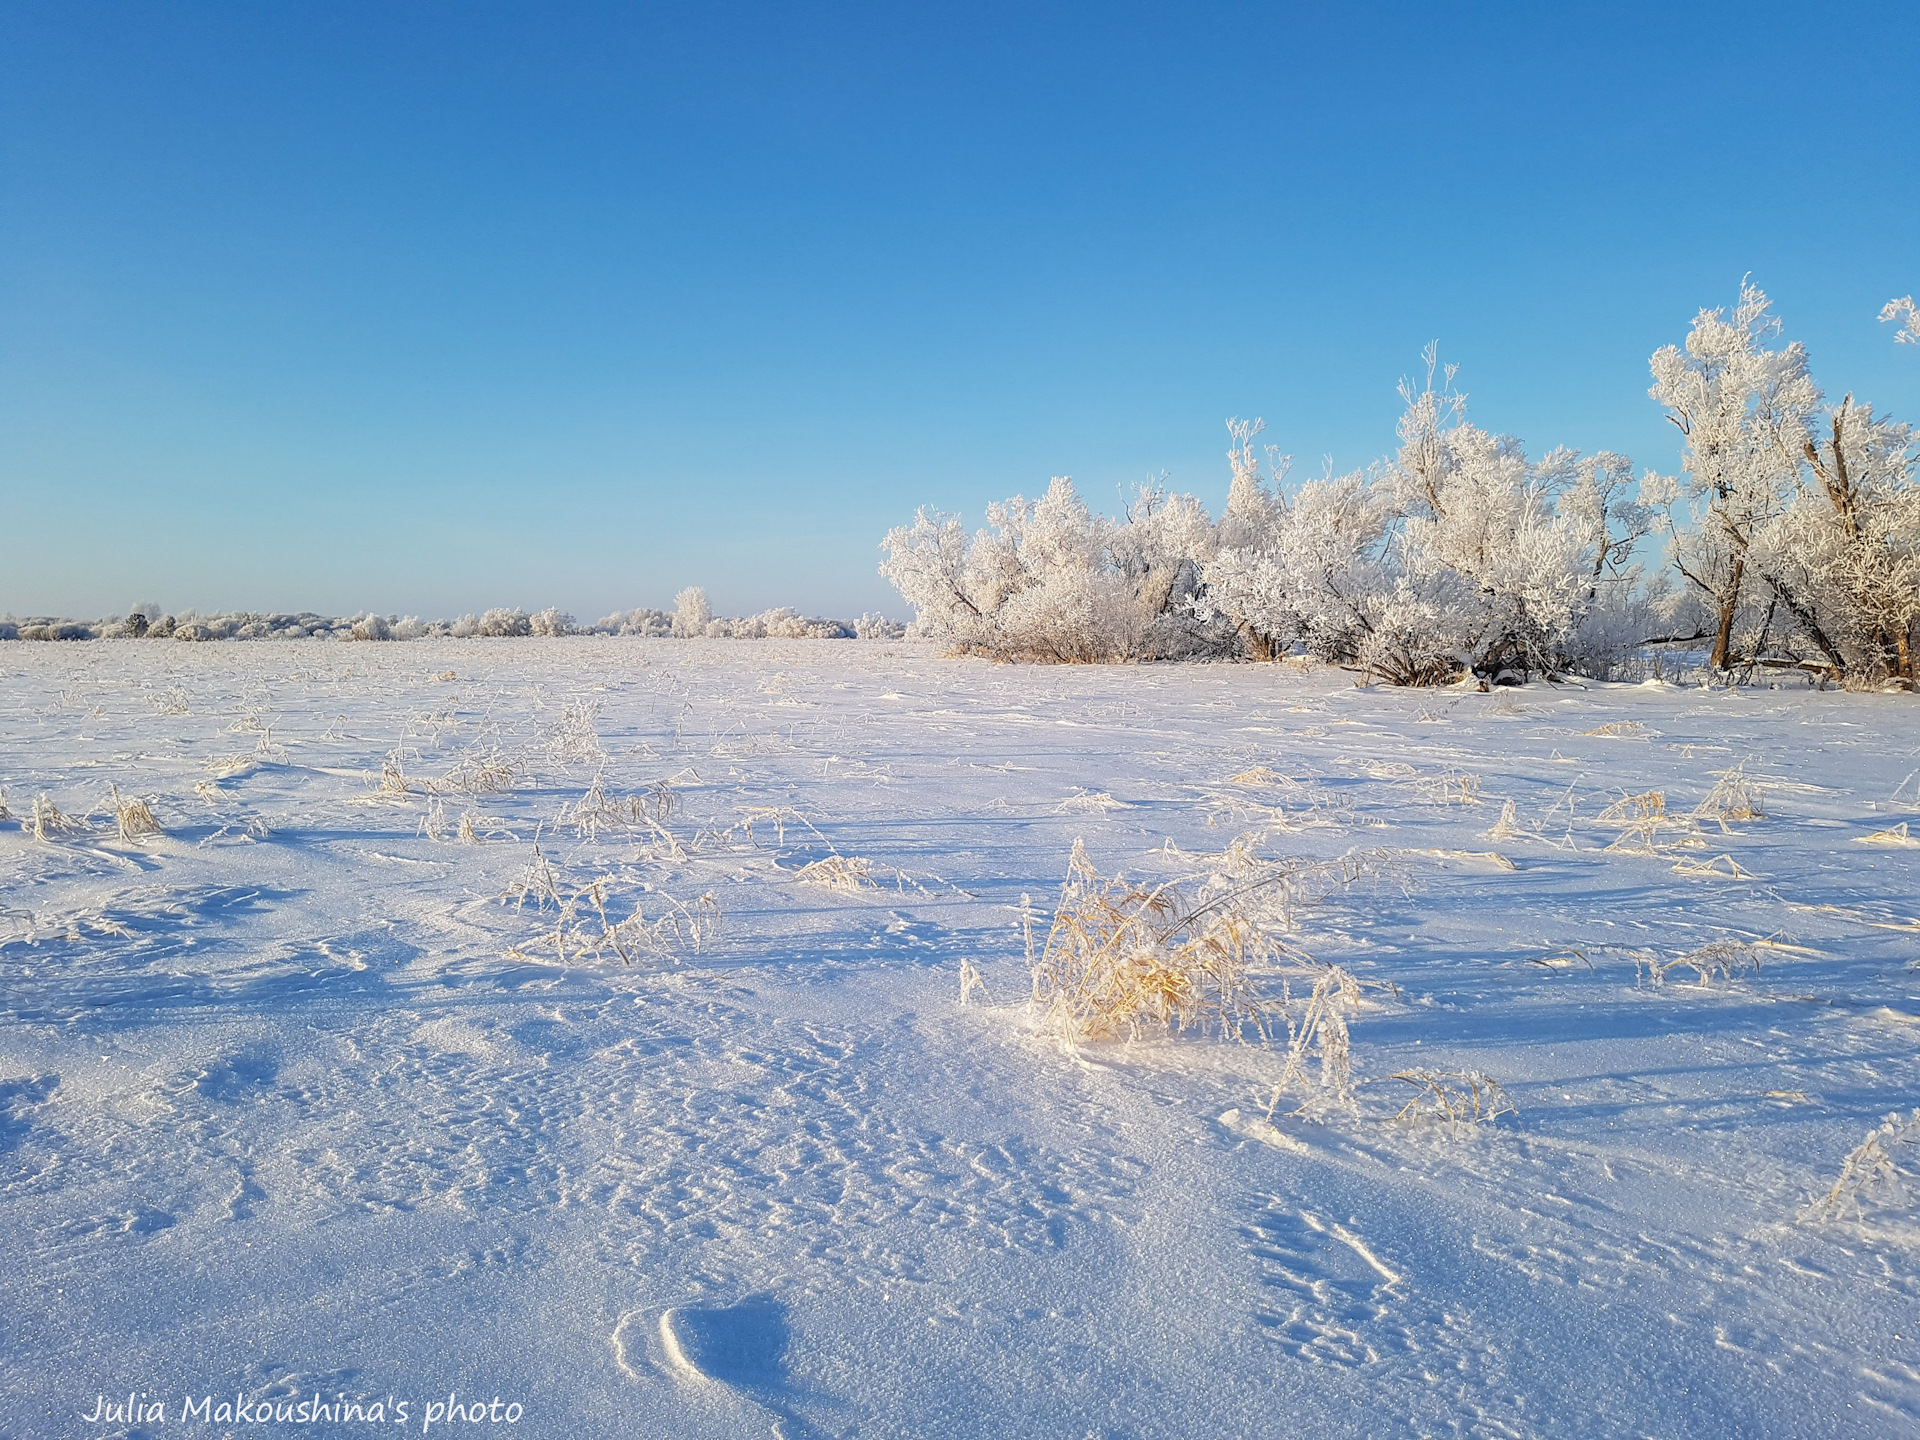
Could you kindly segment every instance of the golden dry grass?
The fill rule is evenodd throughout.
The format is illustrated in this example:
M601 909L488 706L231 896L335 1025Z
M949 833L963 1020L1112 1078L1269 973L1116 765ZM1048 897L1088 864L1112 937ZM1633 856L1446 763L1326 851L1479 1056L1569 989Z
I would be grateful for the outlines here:
M833 854L803 866L794 872L795 882L817 885L844 893L856 893L877 887L873 862L861 857L849 857Z
M1757 878L1739 865L1730 855L1721 854L1705 860L1681 858L1671 867L1671 873L1696 878L1707 878L1738 881L1751 881Z
M1251 787L1264 787L1288 782L1290 778L1263 765L1257 766L1230 777L1226 783Z
M1415 1095L1395 1116L1395 1120L1440 1120L1455 1125L1490 1122L1503 1114L1518 1114L1517 1108L1497 1082L1478 1071L1442 1072L1419 1070L1404 1070L1393 1074L1392 1078L1415 1087Z
M1224 906L1201 912L1185 903L1175 886L1101 877L1077 839L1045 946L1032 971L1032 998L1044 1029L1071 1043L1140 1035L1147 1028L1179 1030L1212 1027L1238 1035L1249 1024L1263 1039L1271 1035L1281 1001L1264 993L1247 974L1250 963L1277 960L1287 949L1262 929Z
M1911 848L1920 847L1920 840L1910 836L1908 822L1903 821L1891 828L1855 838L1855 843L1901 848Z
M1660 829L1685 823L1668 819L1664 792L1649 791L1624 797L1610 806L1597 817L1600 823L1619 827L1621 832L1605 849L1653 855L1659 854L1657 841Z
M1730 821L1751 822L1766 819L1760 787L1745 774L1743 762L1723 771L1713 772L1718 783L1693 811L1691 817L1696 823L1710 822L1719 824L1723 833L1732 833Z
M81 832L85 827L84 822L61 812L48 796L42 795L35 798L29 817L21 822L23 829L37 840L49 841L59 836Z
M1151 883L1101 875L1077 840L1043 949L1037 958L1030 956L1033 1008L1043 1030L1070 1044L1138 1037L1145 1032L1213 1031L1221 1036L1270 1042L1283 1030L1294 1035L1284 966L1306 966L1307 957L1282 937L1295 909L1378 869L1373 857L1355 856L1332 862L1294 860L1262 861L1244 837L1218 856L1205 857L1211 870L1191 896L1176 882Z
M120 840L130 842L162 834L162 830L153 814L148 801L142 798L121 796L116 787L111 787L117 828Z

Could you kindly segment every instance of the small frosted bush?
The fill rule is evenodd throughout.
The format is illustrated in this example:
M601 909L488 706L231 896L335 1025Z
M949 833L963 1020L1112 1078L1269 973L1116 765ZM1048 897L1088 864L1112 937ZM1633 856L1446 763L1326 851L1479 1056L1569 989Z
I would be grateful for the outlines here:
M522 610L497 608L488 610L480 617L478 634L483 637L525 637L531 633L531 618Z
M898 640L904 638L907 628L905 624L892 620L877 612L866 612L852 626L856 638L868 640Z

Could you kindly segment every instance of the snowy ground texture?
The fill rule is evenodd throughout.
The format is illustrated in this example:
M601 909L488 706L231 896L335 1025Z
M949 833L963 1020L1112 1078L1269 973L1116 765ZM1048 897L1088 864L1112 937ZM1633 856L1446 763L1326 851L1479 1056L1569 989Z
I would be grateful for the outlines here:
M0 776L13 817L0 836L0 1229L6 1237L0 1432L7 1436L376 1433L380 1426L181 1421L181 1398L408 1402L413 1427L448 1393L524 1407L460 1433L597 1436L1907 1435L1920 1420L1920 1223L1886 1182L1821 1224L1800 1218L1883 1114L1920 1104L1920 833L1903 845L1920 743L1910 698L1597 686L1484 694L1358 690L1344 673L1277 666L1027 668L945 659L910 644L657 642L598 638L370 645L8 645L0 649ZM1252 831L1271 854L1376 852L1382 875L1303 914L1295 944L1373 984L1352 1027L1356 1104L1264 1123L1279 1052L1193 1035L1063 1051L1026 1018L1022 895L1045 917L1078 836L1097 866L1159 879ZM1400 1120L1403 1070L1486 1072L1519 1108L1489 1125ZM1681 820L1741 761L1766 818L1694 826ZM1622 797L1659 790L1673 823L1639 831L1599 817ZM795 872L831 856L869 861L867 888L814 885ZM163 835L122 839L109 790L148 800ZM1733 971L1652 970L1722 939ZM165 1418L84 1422L134 1391ZM604 907L633 963L597 937ZM962 961L987 987L960 1005Z

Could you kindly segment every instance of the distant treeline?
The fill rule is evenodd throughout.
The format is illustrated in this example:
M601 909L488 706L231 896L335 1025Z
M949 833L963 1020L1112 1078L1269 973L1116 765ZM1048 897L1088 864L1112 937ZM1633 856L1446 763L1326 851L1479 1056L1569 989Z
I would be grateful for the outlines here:
M531 613L519 609L497 608L447 621L371 613L335 618L311 612L202 614L191 610L169 615L149 601L134 605L124 617L85 621L48 617L0 620L0 640L78 641L100 639L168 639L188 641L326 639L361 641L402 641L433 638L545 637L596 634L665 638L794 639L899 639L906 626L873 612L854 620L811 618L784 606L741 618L714 616L703 589L692 587L679 593L673 611L642 607L612 614L588 626L554 607Z

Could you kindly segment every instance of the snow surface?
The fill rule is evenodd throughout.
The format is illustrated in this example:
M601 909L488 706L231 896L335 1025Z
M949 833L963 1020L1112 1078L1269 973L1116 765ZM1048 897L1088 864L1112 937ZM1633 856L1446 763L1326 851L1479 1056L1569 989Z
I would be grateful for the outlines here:
M0 1234L6 1235L0 1434L380 1434L377 1425L182 1423L181 1396L394 1399L512 1400L523 1416L454 1430L551 1436L1859 1435L1911 1433L1920 1411L1920 1226L1897 1204L1821 1225L1798 1218L1882 1114L1920 1102L1919 847L1855 843L1912 815L1920 731L1907 698L1612 686L1485 693L1358 690L1344 673L1279 666L1014 667L945 659L912 644L658 642L602 638L369 645L8 645L0 650L0 779L16 821L42 793L87 830L0 836ZM1384 988L1352 1024L1358 1110L1263 1122L1278 1053L1193 1035L1063 1052L1026 1021L1022 894L1045 916L1077 836L1096 865L1157 878L1251 829L1281 854L1390 850L1393 873L1306 913L1296 943ZM558 960L548 910L501 901L527 874L536 839L564 892L596 880L613 918L713 897L723 920L712 944ZM1682 815L1738 761L1762 784L1766 817L1636 856L1597 817L1623 795L1656 790ZM1520 1114L1465 1128L1396 1121L1406 1068L1491 1074ZM1721 937L1764 941L1759 972L1652 983L1632 952L1667 960ZM429 798L422 783L490 755L517 767L511 791ZM591 838L566 823L601 767L607 795L653 797ZM833 854L870 860L878 885L853 894L795 880L797 868ZM164 836L121 841L108 786L150 799ZM166 1406L161 1422L83 1423L131 1391ZM1675 873L1725 853L1751 880ZM989 994L960 1006L960 963L977 965ZM1508 798L1521 835L1487 838ZM390 757L409 791L377 790Z

